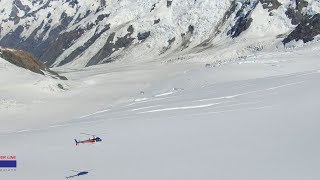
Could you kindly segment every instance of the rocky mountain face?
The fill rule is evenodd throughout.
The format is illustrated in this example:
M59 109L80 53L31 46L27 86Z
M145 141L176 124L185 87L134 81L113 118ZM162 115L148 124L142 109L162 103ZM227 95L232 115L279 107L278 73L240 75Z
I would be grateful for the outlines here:
M219 1L205 0L118 0L114 1L98 0L13 0L0 0L0 45L6 47L21 49L32 53L43 62L49 66L61 66L82 67L111 62L117 60L127 60L152 59L171 56L178 56L192 52L202 52L208 49L213 49L223 44L236 43L240 39L253 41L258 43L262 40L268 39L269 42L280 42L285 45L292 42L301 40L305 42L314 41L320 33L320 1L316 0L223 0Z
M29 70L35 73L41 74L44 75L48 75L54 78L63 80L67 80L67 78L63 76L61 76L57 73L51 70L44 64L40 61L35 58L31 53L22 50L18 50L10 49L0 48L0 57L5 60L19 67L21 67Z

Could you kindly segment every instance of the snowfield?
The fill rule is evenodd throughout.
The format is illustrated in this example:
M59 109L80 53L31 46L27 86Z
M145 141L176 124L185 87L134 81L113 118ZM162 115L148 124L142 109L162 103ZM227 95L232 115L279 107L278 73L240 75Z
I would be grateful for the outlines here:
M139 63L120 62L78 70L74 69L55 69L69 78L69 81L54 80L30 73L5 63L0 59L1 64L0 76L9 78L0 80L0 114L1 124L0 129L1 155L17 155L18 167L15 172L0 172L0 179L11 180L31 179L38 180L42 179L51 180L63 179L78 173L73 171L88 172L88 174L73 178L78 179L98 180L102 179L123 180L210 180L214 179L235 180L255 180L260 179L285 180L312 180L319 179L320 144L317 142L320 136L319 107L320 77L319 46L315 44L295 50L284 52L262 53L226 64L207 66L203 63L193 63L189 61L182 63L161 63L157 62ZM82 140L89 137L79 133L90 133L99 136L104 141L91 145L75 145L74 139ZM63 84L64 90L58 88L57 84Z

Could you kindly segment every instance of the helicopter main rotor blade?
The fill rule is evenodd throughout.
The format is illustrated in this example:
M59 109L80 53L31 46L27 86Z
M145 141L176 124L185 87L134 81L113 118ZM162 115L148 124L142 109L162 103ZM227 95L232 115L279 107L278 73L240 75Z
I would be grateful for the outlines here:
M81 134L93 136L96 136L91 134L86 133L79 133Z
M79 173L81 171L71 170L70 171Z

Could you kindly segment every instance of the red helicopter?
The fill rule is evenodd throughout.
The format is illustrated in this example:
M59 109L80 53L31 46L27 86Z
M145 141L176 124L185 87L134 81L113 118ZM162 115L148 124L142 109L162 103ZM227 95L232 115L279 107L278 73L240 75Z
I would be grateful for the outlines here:
M97 142L101 142L103 140L101 138L97 137L94 135L84 133L80 133L82 134L89 135L93 137L94 138L90 138L86 140L78 141L75 139L76 145L81 144L92 144Z

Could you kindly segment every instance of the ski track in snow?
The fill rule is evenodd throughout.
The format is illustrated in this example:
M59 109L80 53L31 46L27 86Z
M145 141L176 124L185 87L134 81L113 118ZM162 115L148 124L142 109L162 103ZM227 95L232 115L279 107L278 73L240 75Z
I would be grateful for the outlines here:
M134 102L124 106L122 107L126 107L135 105L145 103L157 101L159 101L164 100L169 98L152 98L154 99L149 99L142 101Z
M154 96L154 97L158 97L167 96L175 93L173 92L167 92L165 93L159 94Z
M208 115L221 114L231 113L235 112L244 111L252 111L257 110L270 109L278 106L276 105L271 105L269 106L259 106L255 107L241 108L226 110L219 111L215 111L199 113L192 113L185 115L180 115L166 116L166 119L171 119L187 117L198 116ZM241 103L243 104L239 104L237 105L242 105L246 103Z
M223 103L225 102L221 102L219 103L215 103L207 104L192 106L187 106L177 107L169 108L159 109L147 111L141 112L138 113L140 114L150 113L157 112L170 111L177 110L181 110L194 109L203 108L210 107L216 105L218 105Z
M165 106L163 105L153 105L155 106L150 106L138 108L129 110L130 111L137 111L141 110L148 109L156 107Z
M304 81L300 81L300 82L291 83L278 86L272 87L265 90L273 90L285 87L296 85L304 83Z
M151 109L153 110L140 112L134 113L137 114L145 114L159 112L186 110L206 108L210 107L217 108L226 108L238 106L258 104L260 102L252 102L236 103L220 106L215 106L218 105L232 102L233 101L225 101L221 102L206 104L197 105L189 106L180 106L167 108L157 109L153 109L152 108L167 106L164 104L159 104L142 107L136 108L127 111L134 112L143 110L147 109ZM48 128L54 128L65 127L74 125L79 124L89 124L93 122L102 122L105 120L99 119L99 117L104 117L106 112L112 111L112 109L105 109L79 117L78 119L85 119L85 121L75 121L71 123L67 123L52 125L48 126ZM190 101L193 102L203 102L215 100L231 99L234 98L247 95L261 92L274 90L304 83L304 81L300 81L298 82L290 83L272 87L260 90L250 91L243 93L232 95L203 99ZM122 106L118 107L118 109L124 108L145 103L155 103L161 100L167 100L168 97L164 98L152 98L150 99L146 98L142 98L143 100L132 103ZM248 108L242 108L234 110L217 111L213 112L194 114L192 115L198 115L213 114L224 113L242 110L249 110L260 109L257 107L252 107ZM43 130L47 128L42 129L26 129L4 133L0 134L2 135L6 134L19 133L23 133ZM109 120L119 120L129 118L134 115L134 114L126 114L128 115L121 116L114 118ZM86 121L86 118L94 117L98 119L94 120ZM111 113L121 114L122 111L114 111ZM250 83L241 87L248 87L252 86ZM261 106L265 108L275 107L273 106ZM314 73L307 73L303 75L310 75ZM260 96L265 96L265 93ZM172 117L177 117L176 115ZM180 96L174 96L179 97Z
M275 105L271 105L269 106L254 107L246 108L233 109L229 110L219 111L208 112L195 114L191 114L190 116L197 116L204 115L215 114L226 113L230 112L243 111L261 110L264 109L271 108L275 107Z
M110 109L107 109L99 111L89 114L79 117L79 119L85 118L91 116L99 114L104 113L108 111L110 111Z
M219 97L209 98L205 99L195 100L195 102L202 102L214 100L229 99L235 98L238 97L247 95L261 92L266 91L274 90L277 89L286 87L300 84L304 83L304 81L300 81L300 82L291 83L285 84L278 86L271 87L266 89L251 91L239 94L225 96Z

